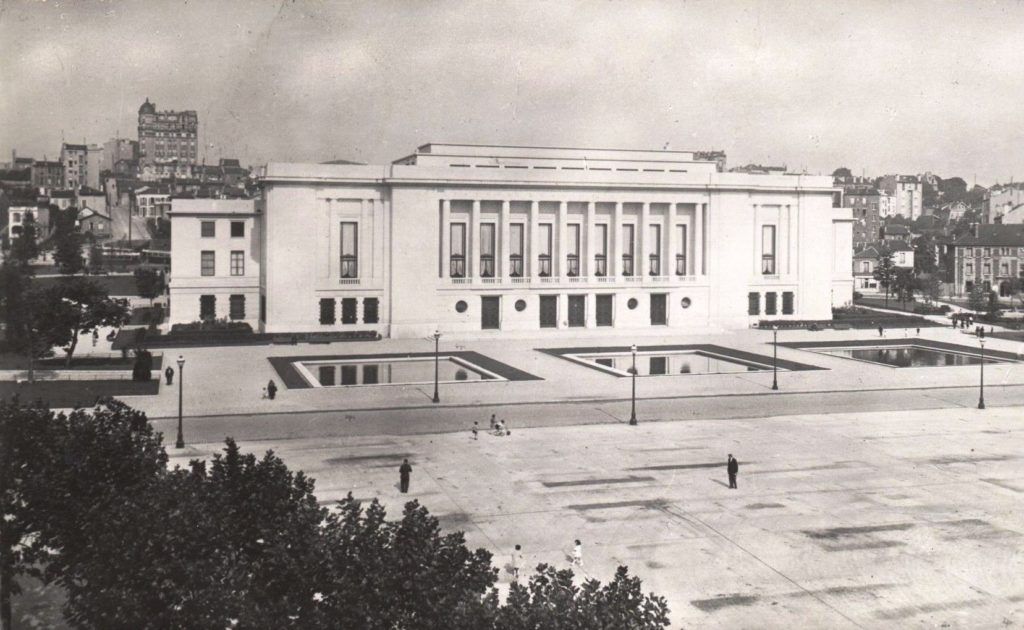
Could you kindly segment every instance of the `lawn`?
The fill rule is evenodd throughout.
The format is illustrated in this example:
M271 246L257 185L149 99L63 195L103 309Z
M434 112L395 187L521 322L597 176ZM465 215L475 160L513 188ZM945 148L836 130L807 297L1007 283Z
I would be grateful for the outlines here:
M105 288L109 294L114 297L135 296L139 295L136 282L134 275L112 275L108 276L84 276L95 283ZM47 288L61 281L64 277L58 276L35 277L33 282L37 288Z
M137 382L129 380L38 381L34 383L16 383L9 381L0 382L0 397L9 398L16 395L22 400L32 400L41 399L53 408L62 408L86 406L92 406L98 398L112 396L156 395L159 390L159 378L146 382Z
M65 367L65 360L63 356L49 358L35 361L35 368L42 370L132 370L134 363L134 357L123 358L119 357L97 357L83 356L74 358L70 367ZM0 353L0 369L7 370L28 370L28 363L24 356L8 353ZM154 355L153 360L153 370L159 370L162 366L162 355Z

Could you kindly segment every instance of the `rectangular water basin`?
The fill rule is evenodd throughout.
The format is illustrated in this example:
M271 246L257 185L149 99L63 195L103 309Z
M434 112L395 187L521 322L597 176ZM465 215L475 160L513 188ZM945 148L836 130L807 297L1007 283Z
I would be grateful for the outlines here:
M296 370L313 387L433 384L435 376L435 357L401 357L403 358L306 360L292 363ZM441 355L437 360L438 382L445 383L504 381L502 377L461 358Z
M682 350L663 352L651 351L636 352L637 376L654 376L688 374L728 374L772 370L772 365L728 357L701 350ZM584 353L564 354L566 358L618 376L629 376L632 365L632 353L622 352Z
M939 367L980 365L982 361L980 354L935 349L911 344L901 345L813 348L804 348L814 352L898 368L913 367ZM985 356L984 360L986 364L1011 362L1003 359Z

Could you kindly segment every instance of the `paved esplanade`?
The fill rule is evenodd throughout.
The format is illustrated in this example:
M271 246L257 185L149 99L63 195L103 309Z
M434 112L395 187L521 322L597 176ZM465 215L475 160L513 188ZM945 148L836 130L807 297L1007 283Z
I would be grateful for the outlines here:
M469 545L494 551L502 589L507 588L509 551L521 543L529 566L542 562L568 567L574 538L583 540L584 574L607 581L620 563L644 579L644 587L668 597L675 627L724 628L872 628L920 627L985 628L1024 623L1024 535L1020 506L1024 496L1023 409L1004 407L795 416L725 420L653 422L525 429L513 425L511 437L497 437L483 432L475 442L467 429L458 433L240 441L244 451L275 450L291 467L304 470L317 480L316 493L326 505L352 492L359 499L379 498L394 517L406 499L417 498L439 517L444 528L465 530ZM209 455L223 445L206 443L171 452L174 464ZM398 466L405 457L414 465L410 495L398 492ZM738 490L728 490L725 461L731 451L740 461Z

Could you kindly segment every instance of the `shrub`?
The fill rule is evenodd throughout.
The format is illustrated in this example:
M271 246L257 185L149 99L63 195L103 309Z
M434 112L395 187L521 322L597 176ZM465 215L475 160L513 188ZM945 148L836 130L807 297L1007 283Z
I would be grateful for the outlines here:
M853 298L854 300L858 300L863 298L863 294L857 291L853 292Z
M244 322L231 321L224 319L214 320L196 321L184 324L174 324L171 329L171 333L219 331L220 332L253 333L252 328L248 323Z
M132 377L133 381L144 382L151 380L151 372L153 363L153 359L151 353L142 349L135 350L135 362L133 368Z

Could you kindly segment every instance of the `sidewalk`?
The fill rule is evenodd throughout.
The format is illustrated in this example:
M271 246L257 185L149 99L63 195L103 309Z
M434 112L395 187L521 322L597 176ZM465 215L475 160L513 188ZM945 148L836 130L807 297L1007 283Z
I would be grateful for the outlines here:
M243 450L260 454L272 448L292 468L314 477L318 497L326 506L350 493L361 500L379 499L395 518L406 500L418 499L439 518L444 529L466 531L467 545L492 550L503 594L512 578L506 566L512 546L521 543L529 566L544 562L567 569L573 539L583 540L584 574L606 582L621 563L670 602L674 628L787 628L995 627L1024 620L1024 538L1019 509L1024 487L1022 408L794 415L749 419L523 428L513 423L511 437L496 437L482 432L475 442L469 432L327 438L303 437L303 422L296 423L294 438L239 442ZM224 445L216 441L168 451L175 466L210 456ZM727 489L724 458L731 451L740 461L739 490ZM399 494L397 467L407 457L414 467L410 495Z

